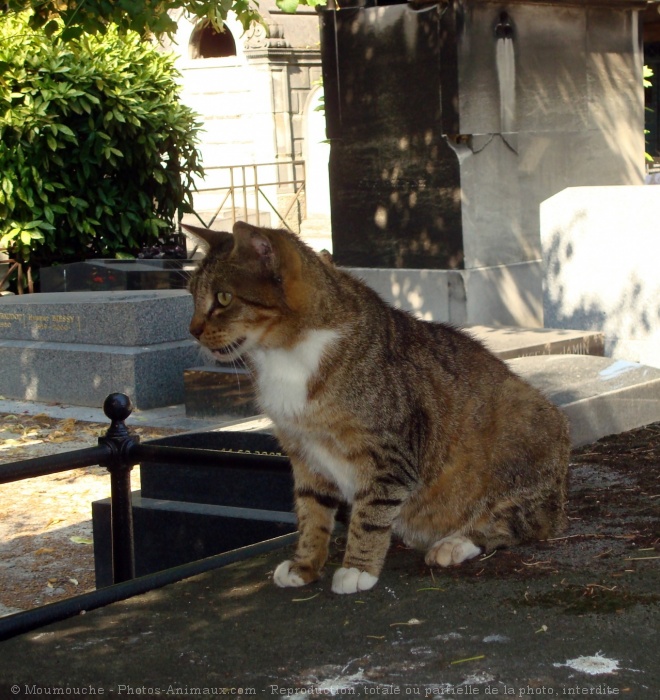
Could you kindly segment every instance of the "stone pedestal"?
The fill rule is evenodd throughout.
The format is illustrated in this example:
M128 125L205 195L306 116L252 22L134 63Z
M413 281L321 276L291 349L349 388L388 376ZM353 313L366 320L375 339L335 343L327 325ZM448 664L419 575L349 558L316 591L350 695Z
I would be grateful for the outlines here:
M191 295L182 289L157 291L97 292L75 292L25 295L0 298L0 384L3 397L35 401L53 401L85 406L101 406L107 394L118 391L128 394L137 408L146 409L183 402L183 370L198 363L200 348L187 332L193 306Z

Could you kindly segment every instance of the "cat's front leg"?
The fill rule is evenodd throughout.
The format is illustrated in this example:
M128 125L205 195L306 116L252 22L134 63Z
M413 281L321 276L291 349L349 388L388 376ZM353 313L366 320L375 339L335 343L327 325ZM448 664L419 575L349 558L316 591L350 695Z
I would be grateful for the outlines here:
M298 587L318 579L321 571L328 558L329 544L333 528L340 495L338 489L328 481L307 471L302 464L298 464L292 459L294 469L295 485L294 497L298 522L299 537L295 554L293 560L284 560L276 569L273 577L275 584L281 587Z
M371 589L377 582L391 541L392 525L401 508L402 500L395 494L378 494L368 490L355 495L349 528L347 545L342 567L335 572L332 585L333 592L341 594L351 594Z

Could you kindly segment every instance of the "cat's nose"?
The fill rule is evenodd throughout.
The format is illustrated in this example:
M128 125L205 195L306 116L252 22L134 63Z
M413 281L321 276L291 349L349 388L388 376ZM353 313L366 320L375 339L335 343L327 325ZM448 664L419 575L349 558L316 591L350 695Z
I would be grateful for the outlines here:
M204 330L205 325L204 321L197 320L193 319L190 324L189 331L195 338L199 340Z

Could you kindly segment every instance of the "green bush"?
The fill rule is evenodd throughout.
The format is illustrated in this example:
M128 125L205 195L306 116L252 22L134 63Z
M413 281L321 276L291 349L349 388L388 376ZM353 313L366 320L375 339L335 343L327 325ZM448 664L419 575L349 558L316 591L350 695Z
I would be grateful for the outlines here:
M172 57L132 33L120 35L112 26L105 35L85 36L63 44L29 28L26 14L3 17L0 27L0 249L8 249L10 257L33 267L94 257L117 257L133 254L173 226L183 212L192 210L193 175L202 173L196 144L200 126L193 111L179 103L179 87Z

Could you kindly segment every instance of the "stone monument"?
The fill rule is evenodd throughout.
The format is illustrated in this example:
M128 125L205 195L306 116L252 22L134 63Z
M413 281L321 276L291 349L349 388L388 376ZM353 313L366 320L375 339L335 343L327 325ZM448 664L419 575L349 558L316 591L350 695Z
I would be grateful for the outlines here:
M404 3L350 2L320 11L327 129L331 145L330 172L333 254L338 264L352 267L399 306L456 323L542 325L542 282L539 204L570 185L642 185L644 164L642 54L638 16L645 3L625 1L568 0L560 2L464 0L416 7ZM434 305L427 297L433 292L440 300Z

